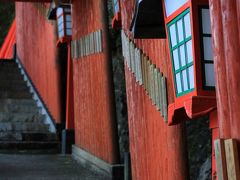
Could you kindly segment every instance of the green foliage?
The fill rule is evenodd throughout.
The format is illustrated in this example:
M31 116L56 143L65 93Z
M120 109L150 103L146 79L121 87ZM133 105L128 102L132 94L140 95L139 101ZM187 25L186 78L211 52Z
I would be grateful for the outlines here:
M10 27L15 16L15 5L14 3L4 2L0 2L0 48L7 34Z

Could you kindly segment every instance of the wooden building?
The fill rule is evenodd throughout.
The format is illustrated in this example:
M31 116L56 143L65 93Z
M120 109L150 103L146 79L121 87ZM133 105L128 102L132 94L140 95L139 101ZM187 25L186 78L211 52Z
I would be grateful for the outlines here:
M207 115L210 120L209 126L212 130L212 178L225 179L240 179L238 154L240 135L238 118L240 111L238 104L240 100L238 96L239 82L239 54L238 50L240 46L240 2L236 0L229 1L209 0L113 0L114 16L112 22L113 28L121 30L122 50L125 68L130 148L132 179L137 180L186 180L189 176L185 122ZM51 115L57 128L63 130L64 144L68 147L72 145L71 135L75 141L72 150L73 157L77 159L82 163L87 163L92 167L106 172L115 179L121 179L124 166L120 159L117 128L111 56L111 44L109 40L109 25L107 0L72 0L70 4L62 4L57 1L46 1L16 2L16 33L17 57L21 62Z

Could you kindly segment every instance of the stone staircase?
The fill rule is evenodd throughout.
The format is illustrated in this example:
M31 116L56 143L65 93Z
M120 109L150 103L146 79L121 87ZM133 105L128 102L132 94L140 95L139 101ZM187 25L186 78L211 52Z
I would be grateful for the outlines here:
M0 153L9 153L13 152L16 153L20 152L33 153L58 153L60 150L60 146L57 134L49 132L49 125L44 123L45 117L44 115L40 114L40 109L37 105L36 101L31 97L33 96L30 92L26 82L24 81L19 69L15 61L11 60L0 60Z

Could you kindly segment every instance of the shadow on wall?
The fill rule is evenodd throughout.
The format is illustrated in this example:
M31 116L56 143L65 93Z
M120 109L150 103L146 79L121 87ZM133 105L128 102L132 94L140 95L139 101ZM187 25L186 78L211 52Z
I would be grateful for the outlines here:
M112 56L112 63L113 73L114 87L115 97L116 109L116 113L118 132L119 148L121 160L122 163L124 160L124 154L125 152L129 152L129 139L128 120L127 111L126 92L125 79L124 62L122 54L121 30L113 30L111 24L112 19L113 17L112 0L108 0L108 5L109 25L109 29L111 37L110 38L111 42Z

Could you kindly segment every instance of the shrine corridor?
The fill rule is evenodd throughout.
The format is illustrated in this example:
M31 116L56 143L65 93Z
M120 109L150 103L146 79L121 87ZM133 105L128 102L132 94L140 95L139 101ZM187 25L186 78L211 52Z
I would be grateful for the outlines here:
M1 180L42 180L108 180L108 177L104 176L104 175L93 172L79 165L76 161L72 160L71 156L59 155L32 155L0 154L0 168Z

